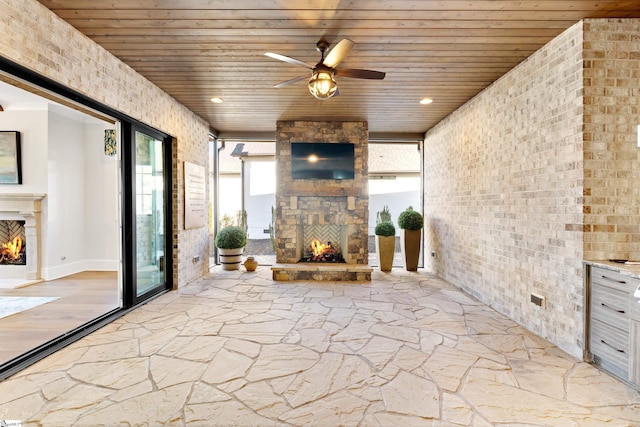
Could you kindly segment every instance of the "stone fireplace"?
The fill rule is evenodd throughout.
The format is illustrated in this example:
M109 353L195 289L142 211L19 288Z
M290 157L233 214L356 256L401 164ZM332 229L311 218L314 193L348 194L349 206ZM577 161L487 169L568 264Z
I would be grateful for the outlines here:
M4 278L12 278L36 280L41 278L40 254L41 236L41 202L45 195L41 194L22 193L18 194L0 194L0 221L4 223L0 229L0 234L13 242L17 236L26 249L24 255L26 262L7 263L0 266L0 275Z
M272 268L274 280L370 280L372 270L368 265L368 205L367 182L368 128L366 122L338 122L278 121L276 139L277 178L275 235L276 245L276 264ZM354 144L354 179L293 179L291 175L291 142L348 143ZM344 262L308 262L304 259L314 238L325 244L330 242L334 248L339 250Z

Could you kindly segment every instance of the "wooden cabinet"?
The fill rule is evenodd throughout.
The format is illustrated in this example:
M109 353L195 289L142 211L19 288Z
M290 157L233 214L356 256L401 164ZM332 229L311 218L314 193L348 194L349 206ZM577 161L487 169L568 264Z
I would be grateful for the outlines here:
M640 285L640 279L611 269L591 265L589 269L588 282L588 305L589 309L588 328L588 350L595 363L605 370L627 381L640 385L640 305L634 297L634 292Z

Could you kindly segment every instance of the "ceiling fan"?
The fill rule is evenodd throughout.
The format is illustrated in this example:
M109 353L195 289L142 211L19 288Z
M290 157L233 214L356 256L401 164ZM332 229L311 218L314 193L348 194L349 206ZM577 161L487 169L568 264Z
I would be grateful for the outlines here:
M384 72L360 69L340 69L336 68L344 59L355 45L354 42L348 39L343 39L331 49L325 59L325 53L330 45L327 41L321 40L317 42L317 50L321 52L322 56L320 60L314 67L302 61L286 56L270 52L265 53L266 56L295 65L304 67L311 70L311 77L308 83L309 89L312 95L318 99L324 100L340 94L334 76L338 76L352 78L382 80L385 76ZM305 75L282 82L274 86L277 88L283 87L307 79Z

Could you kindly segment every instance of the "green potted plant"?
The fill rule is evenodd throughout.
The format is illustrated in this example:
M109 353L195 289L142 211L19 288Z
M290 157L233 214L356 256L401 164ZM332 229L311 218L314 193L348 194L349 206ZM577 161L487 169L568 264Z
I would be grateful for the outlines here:
M414 210L410 205L406 210L401 213L398 218L398 225L403 230L400 234L401 240L401 247L406 270L409 271L417 271L420 253L421 238L424 221L422 214Z
M241 259L245 245L246 245L247 235L243 228L236 226L227 226L218 232L215 239L215 244L219 251L220 261L224 270L238 270L241 263Z
M375 228L376 252L380 270L383 271L391 271L394 257L395 247L395 228L392 222L388 221L378 222Z

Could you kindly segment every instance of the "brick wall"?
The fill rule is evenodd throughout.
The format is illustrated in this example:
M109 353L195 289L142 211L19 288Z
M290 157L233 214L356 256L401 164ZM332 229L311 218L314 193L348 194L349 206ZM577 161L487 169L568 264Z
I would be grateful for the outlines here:
M425 144L425 252L436 251L437 258L426 257L426 268L459 285L488 304L577 357L581 357L584 346L584 310L583 259L640 258L640 160L635 127L640 121L640 19L596 19L574 25L427 133ZM540 308L529 302L531 292L546 297L547 308Z
M436 252L436 257L425 256L425 267L461 287L497 310L577 356L582 356L583 335L582 224L583 143L582 137L582 25L575 25L545 46L427 133L424 148L425 253ZM543 309L529 302L531 292L546 296L547 308Z
M4 38L0 46L0 55L145 123L175 137L172 173L174 196L172 203L174 222L174 286L185 284L205 274L208 270L207 262L191 263L193 255L199 254L202 260L208 259L208 231L206 227L193 230L184 230L182 162L187 161L207 167L208 145L208 124L174 99L105 50L77 31L35 0L0 0L0 30Z
M585 259L604 259L615 258L640 260L640 160L636 127L640 122L640 19L586 20L584 27L585 32L584 51L584 123L585 199L584 203L585 221Z

